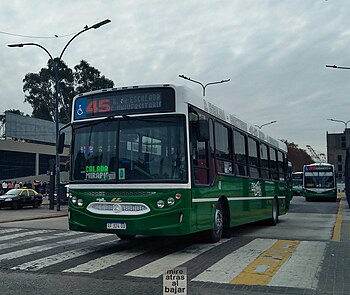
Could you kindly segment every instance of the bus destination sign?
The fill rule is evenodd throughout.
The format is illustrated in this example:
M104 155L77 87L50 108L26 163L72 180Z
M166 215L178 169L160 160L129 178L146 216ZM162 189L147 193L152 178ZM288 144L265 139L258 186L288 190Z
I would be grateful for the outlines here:
M305 172L332 172L333 170L332 166L305 166L304 169Z
M136 114L145 113L149 113L170 112L175 111L175 96L173 88L152 88L150 89L134 89L122 90L106 93L99 93L82 97L76 99L75 104L74 119L77 120L96 117L116 115Z

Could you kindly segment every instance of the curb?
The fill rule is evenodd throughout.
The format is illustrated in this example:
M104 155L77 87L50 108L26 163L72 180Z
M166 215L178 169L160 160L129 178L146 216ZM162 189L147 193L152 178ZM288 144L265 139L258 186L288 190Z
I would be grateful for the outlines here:
M26 217L15 219L4 220L0 221L0 224L3 223L15 222L22 221L36 220L41 219L45 219L61 217L67 216L68 214L69 213L65 212L60 214L55 213L55 215L44 215L40 216Z

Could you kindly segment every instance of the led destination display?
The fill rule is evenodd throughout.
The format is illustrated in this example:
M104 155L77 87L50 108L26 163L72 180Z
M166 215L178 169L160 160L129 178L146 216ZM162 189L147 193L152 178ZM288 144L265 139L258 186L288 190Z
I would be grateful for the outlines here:
M107 93L99 93L78 98L75 102L74 120L76 120L88 118L115 115L147 113L168 112L175 111L175 95L172 88L152 88L148 89L133 89L116 91Z

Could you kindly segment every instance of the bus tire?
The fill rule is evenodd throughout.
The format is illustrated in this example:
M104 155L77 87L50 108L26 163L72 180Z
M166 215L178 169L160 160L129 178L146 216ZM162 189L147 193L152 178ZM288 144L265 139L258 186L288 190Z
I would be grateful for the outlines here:
M120 234L116 234L118 237L119 238L122 240L131 240L135 238L135 235Z
M279 211L278 208L278 203L276 198L274 198L272 202L272 206L271 217L269 220L269 224L272 226L275 226L278 222Z
M213 227L208 233L208 238L209 242L213 243L217 242L221 239L223 232L223 212L221 203L218 201L215 206L215 210L213 223Z

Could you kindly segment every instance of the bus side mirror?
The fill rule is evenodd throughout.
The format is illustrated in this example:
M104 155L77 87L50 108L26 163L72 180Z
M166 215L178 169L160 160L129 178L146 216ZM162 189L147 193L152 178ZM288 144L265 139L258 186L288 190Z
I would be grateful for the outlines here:
M200 142L205 142L209 141L209 122L206 120L201 119L197 121L197 140Z
M58 153L61 154L63 153L65 138L65 134L63 131L59 136L59 140L57 150Z

